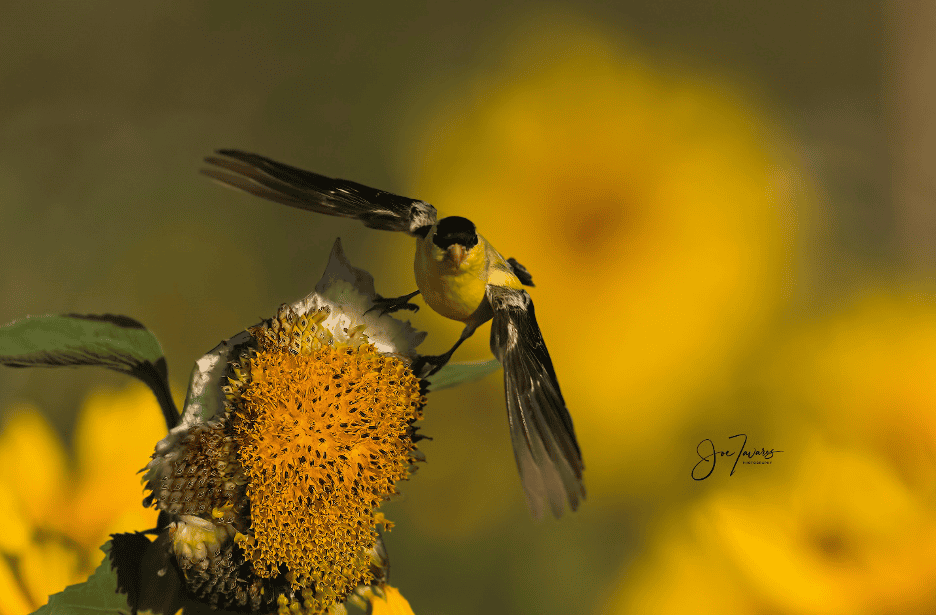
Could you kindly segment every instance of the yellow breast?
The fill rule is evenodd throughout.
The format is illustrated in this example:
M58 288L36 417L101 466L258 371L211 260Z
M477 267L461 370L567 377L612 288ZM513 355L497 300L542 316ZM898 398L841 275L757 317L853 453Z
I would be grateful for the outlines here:
M427 304L436 312L447 318L464 322L474 313L485 297L486 277L486 253L483 239L469 252L461 267L456 269L452 263L444 258L445 252L431 242L431 235L418 243L414 267L417 286Z

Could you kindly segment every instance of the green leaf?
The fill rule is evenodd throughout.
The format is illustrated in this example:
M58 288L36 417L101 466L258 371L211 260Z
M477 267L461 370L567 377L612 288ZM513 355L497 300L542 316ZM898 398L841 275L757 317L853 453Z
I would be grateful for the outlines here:
M166 362L156 337L140 323L132 318L116 315L71 315L28 316L0 328L0 364L12 367L100 366L137 377L153 390L162 408L169 428L178 424L178 412L169 393Z
M63 591L50 595L48 603L37 610L33 614L110 614L129 613L130 609L128 605L126 595L117 592L117 576L110 566L109 558L105 556L101 563L90 577L84 582L66 587ZM109 540L100 549L107 554L112 546Z
M139 322L127 317L112 315L47 315L27 317L11 323L0 328L0 362L9 366L18 367L98 365L130 374L141 363L148 362L154 364L164 356L154 336Z
M428 391L437 391L481 379L499 369L502 365L495 359L487 361L471 362L448 364L442 368L435 374L425 380L429 381Z

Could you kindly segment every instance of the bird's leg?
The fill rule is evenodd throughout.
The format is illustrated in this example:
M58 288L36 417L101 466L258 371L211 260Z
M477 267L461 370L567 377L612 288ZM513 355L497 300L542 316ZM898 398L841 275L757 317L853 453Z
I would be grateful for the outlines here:
M460 336L451 349L442 355L430 356L423 356L418 359L412 367L412 372L420 378L426 378L434 374L446 365L457 348L468 338L472 335L479 324L475 324L469 323L463 330ZM427 366L431 369L424 374L421 374Z
M409 310L418 311L419 305L407 302L421 292L418 290L403 296L392 298L385 298L379 295L375 296L373 306L365 312L365 314L373 310L380 309L380 316L402 310Z

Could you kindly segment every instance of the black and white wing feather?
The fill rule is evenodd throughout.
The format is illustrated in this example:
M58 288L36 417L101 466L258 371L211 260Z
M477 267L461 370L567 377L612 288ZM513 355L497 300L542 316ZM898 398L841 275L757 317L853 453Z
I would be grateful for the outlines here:
M222 169L204 168L201 172L221 183L266 199L317 213L359 219L368 227L423 236L436 221L436 210L431 204L365 186L351 181L331 178L272 160L260 155L234 150L224 149L216 152L225 158L214 156L206 157L205 161Z
M582 480L583 463L570 416L561 393L552 363L536 321L532 301L525 291L488 284L486 293L494 314L491 332L491 350L503 365L506 400L512 444L526 496L535 517L542 517L547 501L556 518L563 513L566 501L574 512L586 495Z

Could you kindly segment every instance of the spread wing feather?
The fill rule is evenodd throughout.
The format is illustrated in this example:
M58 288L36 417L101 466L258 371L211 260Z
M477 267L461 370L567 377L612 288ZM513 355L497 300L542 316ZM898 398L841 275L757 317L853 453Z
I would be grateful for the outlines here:
M582 480L583 463L570 416L561 393L552 363L536 321L532 302L526 291L491 285L487 285L487 296L494 313L491 334L491 350L503 365L506 399L512 444L526 495L534 516L541 517L547 504L557 518L562 514L567 500L573 512L586 495Z
M365 186L351 181L331 178L275 161L257 154L225 149L216 152L223 157L211 156L204 160L220 169L203 169L202 173L223 184L272 201L323 214L359 219L368 227L383 230L400 231L413 235L424 234L436 221L436 210L431 204Z

